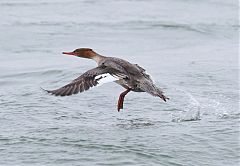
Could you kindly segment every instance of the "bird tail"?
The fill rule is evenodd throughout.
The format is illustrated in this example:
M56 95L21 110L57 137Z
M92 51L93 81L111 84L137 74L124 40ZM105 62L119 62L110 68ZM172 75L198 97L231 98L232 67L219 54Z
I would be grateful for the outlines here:
M140 90L141 89L146 92L152 95L153 96L160 97L163 101L167 102L166 101L170 99L168 97L164 95L164 93L161 89L157 87L152 83L148 81L144 81L140 86Z
M166 102L168 99L169 101L169 98L165 96L161 90L159 90L160 92L159 91L157 96L159 97Z

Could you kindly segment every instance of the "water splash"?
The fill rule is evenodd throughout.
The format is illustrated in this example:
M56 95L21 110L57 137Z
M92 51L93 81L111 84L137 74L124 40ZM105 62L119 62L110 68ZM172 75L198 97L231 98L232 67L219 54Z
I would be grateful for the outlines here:
M177 122L190 121L194 121L201 120L201 116L200 109L201 109L199 101L190 93L184 90L181 90L185 95L187 98L187 102L184 108L180 109L181 111L177 113L172 114L172 122Z

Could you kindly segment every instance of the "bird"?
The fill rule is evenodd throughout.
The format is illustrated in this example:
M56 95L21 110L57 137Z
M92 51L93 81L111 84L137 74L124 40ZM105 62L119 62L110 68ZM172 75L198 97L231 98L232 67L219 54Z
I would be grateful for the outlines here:
M131 91L136 92L145 92L151 95L159 98L166 102L169 98L164 95L162 90L155 85L154 82L149 74L147 74L146 70L137 64L133 64L125 60L119 58L113 57L104 56L97 53L91 48L78 48L71 52L61 52L64 54L70 55L83 58L92 59L97 63L97 67L94 68L87 71L74 80L68 84L64 86L54 90L44 90L49 93L56 96L68 96L86 91L93 87L109 82L114 82L122 86L125 90L119 95L117 107L118 113L123 107L124 99L127 94Z

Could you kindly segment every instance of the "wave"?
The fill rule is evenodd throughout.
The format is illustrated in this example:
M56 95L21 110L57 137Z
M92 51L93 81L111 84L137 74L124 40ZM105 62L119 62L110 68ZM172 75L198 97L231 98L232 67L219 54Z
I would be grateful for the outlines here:
M65 1L61 2L57 1L58 2L54 1L50 1L52 2L47 1L43 2L45 1L38 2L30 1L23 1L21 2L0 2L0 6L5 7L34 7L38 6L39 8L39 6L54 5L58 4L62 5L68 3L70 2L63 2Z
M52 70L43 71L39 71L23 72L15 73L6 75L2 75L1 78L16 78L20 77L24 78L34 76L34 77L42 75L42 76L46 75L59 74L63 73L65 71L61 70L52 69Z
M105 29L109 28L110 29L120 30L127 29L131 29L135 30L142 29L160 29L158 28L173 30L180 30L194 32L207 35L224 30L232 31L236 31L240 28L238 24L216 24L208 23L210 24L203 23L193 24L189 23L169 22L164 21L142 20L138 20L118 21L116 22L115 20L109 21L103 21L99 22L99 20L95 21L84 21L80 22L64 20L58 20L60 21L52 20L43 20L45 21L34 20L26 22L20 21L16 20L18 21L9 22L6 26L11 26L32 27L36 26L37 27L53 27L60 28L58 27L69 28L82 27L86 29L102 28ZM64 32L64 33L65 35L70 33Z

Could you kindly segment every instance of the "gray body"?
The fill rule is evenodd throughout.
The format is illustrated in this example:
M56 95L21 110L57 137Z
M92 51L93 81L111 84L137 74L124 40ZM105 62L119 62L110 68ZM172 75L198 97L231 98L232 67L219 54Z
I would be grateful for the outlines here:
M154 96L157 96L166 101L167 97L164 96L162 91L154 84L150 76L146 73L144 69L138 65L130 63L122 59L113 57L105 57L101 56L97 61L98 67L92 69L86 72L79 77L68 84L58 89L54 90L47 90L47 92L57 96L65 96L74 94L85 91L94 86L98 85L100 80L104 78L103 74L109 74L118 79L115 82L130 91L139 92L146 92Z

